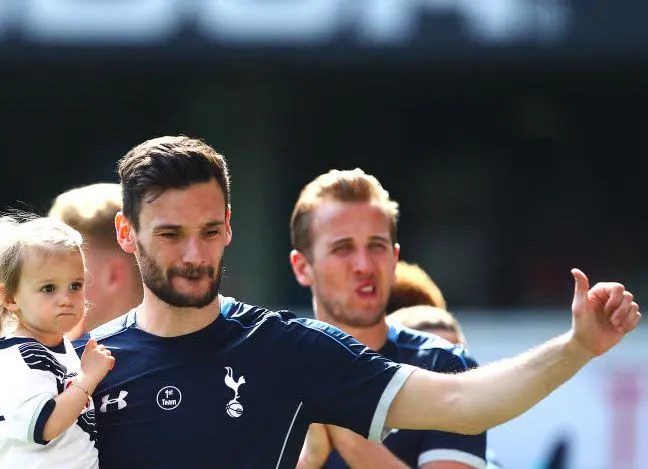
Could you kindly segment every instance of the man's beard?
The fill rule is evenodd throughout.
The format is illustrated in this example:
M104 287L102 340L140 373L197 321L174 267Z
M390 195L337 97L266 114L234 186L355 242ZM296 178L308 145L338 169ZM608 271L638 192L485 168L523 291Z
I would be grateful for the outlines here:
M161 300L174 307L187 307L202 308L211 304L218 295L223 271L223 261L222 258L216 270L212 266L204 267L191 267L184 268L172 267L166 270L165 276L163 270L146 251L138 240L139 262L140 270L144 285L156 296ZM180 277L196 279L206 275L211 279L208 291L200 296L183 294L175 290L171 282L174 277Z
M342 305L333 301L328 301L320 297L320 301L329 316L338 324L354 328L370 328L384 321L384 308L372 314L366 315L361 313L355 314L352 312L345 311Z

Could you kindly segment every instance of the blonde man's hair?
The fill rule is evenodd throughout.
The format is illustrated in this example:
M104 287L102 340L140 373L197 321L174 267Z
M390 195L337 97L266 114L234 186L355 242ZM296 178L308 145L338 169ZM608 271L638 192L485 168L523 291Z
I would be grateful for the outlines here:
M292 247L308 257L311 253L312 244L311 221L313 212L323 201L356 202L372 202L381 207L390 219L390 235L394 244L397 239L397 225L399 213L398 203L390 198L389 194L375 177L365 173L362 169L357 168L352 170L332 170L317 177L303 188L293 210L290 222L290 231Z
M427 305L418 305L399 309L386 318L389 324L400 324L409 328L421 331L433 332L435 330L442 330L454 332L458 339L458 343L466 345L465 337L461 328L457 320L453 314L444 309Z
M386 311L388 315L399 309L412 306L421 305L426 305L446 309L446 301L439 287L432 279L422 268L415 264L411 264L402 260L397 263L395 281L392 286Z
M0 288L3 298L15 295L19 286L23 266L28 254L44 257L65 251L77 251L83 257L82 246L83 240L81 234L76 230L62 222L53 218L38 217L32 214L21 213L0 217ZM18 318L0 303L0 334L6 334L15 324Z
M60 220L82 233L86 240L97 243L101 246L120 249L116 239L114 220L116 213L122 209L122 194L120 185L116 183L98 183L72 189L60 194L55 200L49 211L49 216Z

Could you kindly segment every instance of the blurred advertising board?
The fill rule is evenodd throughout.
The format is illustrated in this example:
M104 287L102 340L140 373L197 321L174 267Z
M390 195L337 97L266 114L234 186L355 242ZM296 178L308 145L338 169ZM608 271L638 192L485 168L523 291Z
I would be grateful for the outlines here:
M117 57L147 48L154 58L207 57L237 57L251 52L257 58L292 57L296 60L316 59L353 60L375 57L407 58L425 60L453 60L507 57L530 59L534 57L564 58L631 57L645 54L648 44L648 29L644 25L648 12L648 4L634 0L622 6L602 0L333 0L0 0L0 57L26 59L75 53L89 55L109 51Z

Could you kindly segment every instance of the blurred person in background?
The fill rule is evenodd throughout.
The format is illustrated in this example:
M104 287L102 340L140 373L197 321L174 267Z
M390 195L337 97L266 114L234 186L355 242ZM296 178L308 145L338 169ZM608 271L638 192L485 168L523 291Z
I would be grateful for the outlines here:
M446 301L441 290L437 284L419 265L399 260L396 267L395 280L392 286L386 309L387 315L401 308L423 304L437 307L442 309L446 309Z
M397 242L398 205L374 177L356 169L348 171L333 171L319 176L304 187L295 206L290 224L293 249L290 260L298 282L312 290L315 317L339 328L390 360L444 373L456 373L478 365L460 347L454 347L438 337L386 324L385 313L390 296L411 302L434 302L445 305L440 290L423 270L416 266L398 261L400 247ZM304 467L346 468L395 468L416 467L428 469L486 468L486 434L462 435L433 431L402 430L393 432L380 443L373 442L348 430L314 423L307 438L302 457ZM401 289L397 296L389 295L393 288Z
M123 251L118 244L115 231L115 216L121 209L122 205L120 184L111 183L97 183L71 189L58 195L55 199L49 211L49 216L60 220L80 232L84 239L84 250L87 276L86 291L88 310L86 314L68 334L69 338L74 341L89 331L121 315L141 302L142 298L142 285L138 267L134 256Z
M405 307L395 311L387 317L388 324L393 325L399 324L408 328L428 333L437 335L454 344L460 344L467 348L467 343L460 325L454 315L447 310L433 306L427 305L419 305Z

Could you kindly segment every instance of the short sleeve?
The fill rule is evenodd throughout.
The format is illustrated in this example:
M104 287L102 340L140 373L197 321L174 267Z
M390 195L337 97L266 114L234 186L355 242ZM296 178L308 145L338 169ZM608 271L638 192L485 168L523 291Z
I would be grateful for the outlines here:
M5 418L4 427L4 435L8 438L26 442L44 444L48 443L43 438L44 427L55 406L54 398L57 393L56 377L49 372L31 369L18 363L12 366L11 375L12 385L6 387L2 393L4 397L1 407Z
M375 440L382 440L384 425L390 405L398 392L414 368L407 365L397 364L376 353L338 329L321 322L302 319L302 324L307 327L302 336L304 346L300 349L301 359L305 360L304 369L312 370L305 382L305 396L304 405L306 413L313 422L338 425Z

